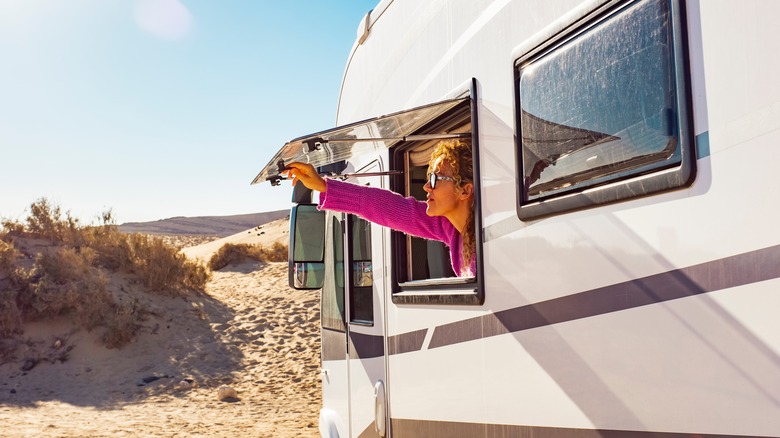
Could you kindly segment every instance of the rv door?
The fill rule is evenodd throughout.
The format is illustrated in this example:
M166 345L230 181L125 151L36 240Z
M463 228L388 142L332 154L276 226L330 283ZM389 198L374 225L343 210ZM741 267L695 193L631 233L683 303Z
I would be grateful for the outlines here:
M387 380L387 328L383 310L390 301L391 290L386 276L388 263L382 230L355 216L319 211L310 198L301 199L294 197L297 206L292 209L289 263L290 286L301 289L321 288L321 310L323 404L320 414L320 432L337 431L339 436L384 436L386 429L387 407L385 403L384 384ZM323 131L288 141L253 180L252 184L268 181L277 186L285 178L286 165L292 162L310 163L323 175L347 178L342 172L351 163L363 161L401 142L424 141L438 139L471 137L473 133L438 131L429 127L431 122L473 104L473 96L440 102ZM357 174L350 175L374 186L385 186L383 175L400 174L398 170L385 171L378 159Z

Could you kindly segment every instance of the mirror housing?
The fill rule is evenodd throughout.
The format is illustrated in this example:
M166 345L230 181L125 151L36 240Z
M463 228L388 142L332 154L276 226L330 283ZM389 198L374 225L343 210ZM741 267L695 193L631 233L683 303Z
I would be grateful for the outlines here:
M301 183L294 186L293 185L292 202L296 204L307 204L312 203L312 190L307 188L304 184Z

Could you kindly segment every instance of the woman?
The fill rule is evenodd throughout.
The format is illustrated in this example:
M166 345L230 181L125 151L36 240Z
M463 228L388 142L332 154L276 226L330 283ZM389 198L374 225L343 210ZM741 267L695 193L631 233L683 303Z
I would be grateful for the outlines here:
M425 202L410 197L406 198L395 192L381 188L357 185L334 179L323 179L310 164L294 162L287 165L287 178L292 177L294 186L300 180L307 188L321 192L319 208L358 215L371 222L423 238L442 241L449 247L452 270L460 276L474 276L476 271L475 249L473 160L470 145L463 141L442 141L437 145L430 159L428 170L428 180L424 187L428 197Z

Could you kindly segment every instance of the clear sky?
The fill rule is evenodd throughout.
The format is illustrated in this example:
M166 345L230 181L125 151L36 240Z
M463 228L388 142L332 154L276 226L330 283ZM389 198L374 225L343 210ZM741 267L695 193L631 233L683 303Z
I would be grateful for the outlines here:
M290 208L291 185L249 184L286 140L334 126L341 78L362 17L379 2L373 0L0 0L0 218L23 220L31 203L43 196L89 225L103 212L111 208L118 223L155 220L176 216L234 215Z

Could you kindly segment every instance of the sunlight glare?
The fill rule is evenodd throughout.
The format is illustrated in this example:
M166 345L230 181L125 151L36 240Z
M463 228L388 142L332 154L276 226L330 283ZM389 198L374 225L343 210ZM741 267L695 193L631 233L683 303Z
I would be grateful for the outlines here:
M135 19L138 26L143 30L157 37L168 40L180 40L184 38L191 32L193 25L192 13L178 0L140 0L136 2L135 13Z

